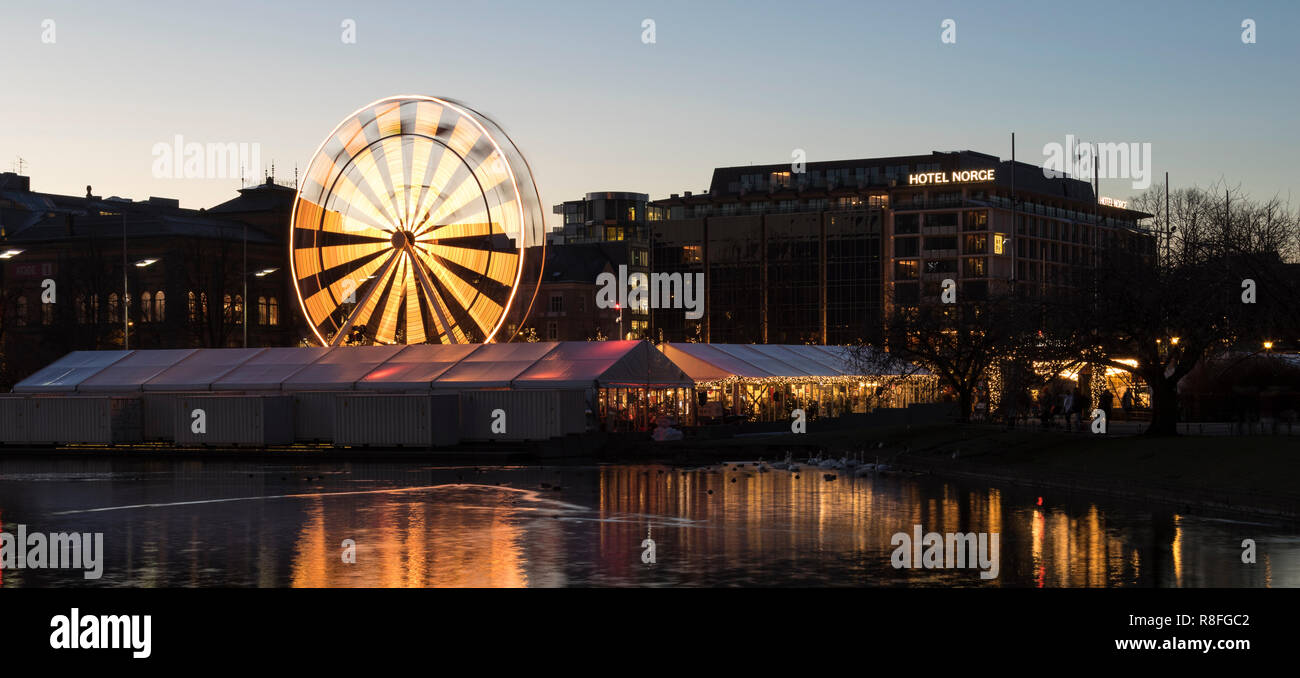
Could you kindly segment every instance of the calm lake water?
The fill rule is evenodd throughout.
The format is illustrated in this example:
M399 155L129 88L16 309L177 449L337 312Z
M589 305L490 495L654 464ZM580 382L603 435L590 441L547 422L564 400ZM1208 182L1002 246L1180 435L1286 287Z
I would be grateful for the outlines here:
M1200 518L1108 500L891 475L856 478L841 471L828 483L819 469L759 471L731 465L684 469L658 465L445 467L426 464L304 463L276 464L218 461L105 461L82 458L39 460L0 459L0 524L12 535L22 523L29 532L103 532L105 549L103 578L87 582L79 570L1 570L0 585L29 587L79 585L124 587L725 586L1290 587L1300 585L1300 530L1294 526ZM891 565L892 537L919 524L928 532L994 532L1000 534L999 577L985 582L974 569L896 569ZM1243 538L1257 542L1256 564L1241 563ZM355 541L355 563L343 562L343 540ZM646 537L654 540L654 563L644 563Z

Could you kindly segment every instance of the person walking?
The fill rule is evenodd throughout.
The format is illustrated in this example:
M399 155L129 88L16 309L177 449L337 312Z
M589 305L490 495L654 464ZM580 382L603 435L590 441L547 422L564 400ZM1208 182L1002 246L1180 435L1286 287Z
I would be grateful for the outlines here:
M1105 389L1101 397L1099 405L1107 421L1111 420L1111 410L1113 406L1113 395L1109 389Z
M1075 412L1076 397L1074 391L1070 390L1063 394L1062 409L1065 420L1065 430L1068 431L1072 430L1071 423L1071 418Z

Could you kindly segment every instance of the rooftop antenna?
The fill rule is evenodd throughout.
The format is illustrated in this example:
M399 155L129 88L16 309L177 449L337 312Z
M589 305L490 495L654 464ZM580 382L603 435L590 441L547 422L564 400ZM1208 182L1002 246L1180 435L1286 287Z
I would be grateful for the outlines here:
M298 188L298 180L299 182L298 173L298 166L295 161L294 170L294 187L296 191Z
M22 175L24 170L24 166L27 164L22 157L18 157L14 165L16 169L16 173Z

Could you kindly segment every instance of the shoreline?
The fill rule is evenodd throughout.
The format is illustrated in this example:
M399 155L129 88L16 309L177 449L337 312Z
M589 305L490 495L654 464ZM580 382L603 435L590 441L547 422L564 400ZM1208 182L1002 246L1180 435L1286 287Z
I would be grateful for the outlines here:
M698 438L661 444L631 438L559 440L530 444L490 444L453 450L344 448L307 444L278 448L196 448L159 445L0 448L0 459L163 460L231 460L271 462L397 463L412 462L454 465L519 464L545 466L660 463L680 467L708 465L736 459L779 461L789 452L798 461L817 454L833 458L845 456L886 463L901 473L1014 487L1042 488L1172 507L1183 512L1300 522L1300 494L1285 492L1287 480L1300 477L1300 455L1294 455L1294 438L1257 436L1215 439L1192 436L1152 440L1137 436L1096 439L1079 434L1004 429L977 425L939 424L919 427L905 426L712 439ZM1225 469L1248 472L1234 478Z

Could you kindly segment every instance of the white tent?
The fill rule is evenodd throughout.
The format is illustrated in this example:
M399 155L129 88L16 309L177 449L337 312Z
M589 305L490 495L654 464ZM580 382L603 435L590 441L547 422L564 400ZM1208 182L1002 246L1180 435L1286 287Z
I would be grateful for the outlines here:
M607 387L612 386L693 386L692 380L676 365L646 342L636 341L608 341L604 342L564 342L548 353L511 381L514 388L526 389Z
M80 383L104 369L130 355L132 351L113 350L115 351L75 351L68 354L26 378L14 387L14 392L21 393L52 392L74 392Z

